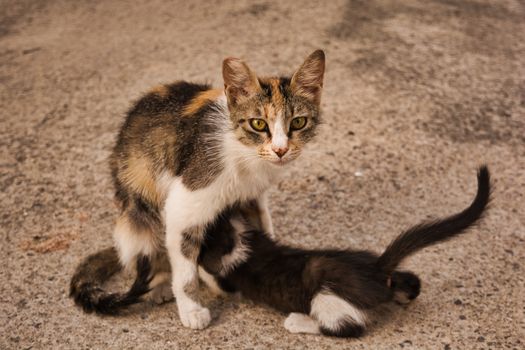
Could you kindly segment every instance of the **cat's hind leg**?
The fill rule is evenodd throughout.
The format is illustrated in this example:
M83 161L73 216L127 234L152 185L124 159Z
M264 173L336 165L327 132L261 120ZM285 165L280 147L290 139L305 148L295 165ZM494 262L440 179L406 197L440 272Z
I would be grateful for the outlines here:
M416 275L411 272L405 271L396 271L392 273L391 280L390 288L392 289L394 296L394 301L401 304L408 304L419 296L421 287L421 281Z
M154 273L154 276L151 281L149 286L151 290L147 297L155 304L160 304L171 301L174 299L171 283L171 269L167 253L164 249L162 252L158 254L154 257L152 265Z
M117 220L114 232L114 241L121 265L128 271L135 269L135 264L138 256L148 256L152 264L151 273L151 281L148 287L152 290L147 294L149 298L160 300L159 295L163 294L163 300L169 298L161 290L167 279L169 284L170 273L167 274L161 270L166 269L166 263L169 272L169 264L166 258L166 254L161 251L163 230L161 220L157 211L153 209L146 203L139 198L128 201L126 206Z
M335 294L327 290L323 290L315 295L312 301L310 315L318 323L320 331L324 335L340 337L360 337L364 334L367 319L365 312L346 300Z

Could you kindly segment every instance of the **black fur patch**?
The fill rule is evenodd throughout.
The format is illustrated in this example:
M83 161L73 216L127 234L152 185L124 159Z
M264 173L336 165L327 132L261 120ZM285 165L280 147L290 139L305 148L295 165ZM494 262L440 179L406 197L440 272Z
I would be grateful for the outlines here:
M262 80L260 79L259 78L259 83L263 92L264 96L270 98L272 97L272 90L270 84L268 84Z
M162 231L162 223L160 215L158 208L150 204L141 198L135 195L131 201L126 211L128 222L132 225L135 232L139 232L148 231L154 233L158 233Z
M367 251L335 250L308 250L289 247L273 241L262 231L236 232L229 221L232 215L238 215L243 212L243 206L236 206L224 211L208 229L199 260L208 273L216 274L220 261L226 250L231 251L231 241L235 242L234 235L241 235L242 241L251 251L249 258L229 272L218 278L219 285L225 290L240 291L244 297L253 301L267 304L283 312L297 312L309 314L312 299L319 291L329 289L332 293L354 305L364 312L388 301L392 301L395 293L401 291L410 299L416 298L420 291L420 282L418 277L409 272L395 271L396 265L407 256L422 248L442 241L464 232L481 218L489 201L490 185L488 170L483 166L478 172L478 192L475 199L469 207L460 213L429 224L418 225L398 236L381 256ZM348 317L337 330L321 329L323 334L342 337L360 337L366 328Z
M397 292L401 292L405 295L408 300L413 300L419 296L421 288L421 282L419 278L414 273L406 271L393 271L391 278L391 287L395 293Z
M188 230L183 233L183 238L181 246L181 251L184 256L192 261L197 261L201 248L202 239L203 233L203 229L200 227L195 227Z
M320 330L323 335L336 337L353 338L357 338L362 336L365 331L365 327L361 325L357 325L354 321L350 319L351 320L341 320L338 328L334 330L320 326Z
M151 268L150 262L148 257L141 257L137 258L137 276L132 286L128 292L124 293L108 293L102 287L103 283L107 281L112 274L120 270L120 266L112 269L110 264L105 265L119 259L116 252L112 247L90 256L86 260L82 268L78 269L71 282L70 291L70 295L78 306L82 307L85 312L94 312L100 314L111 315L115 315L129 306L140 302L143 295L149 292L149 288ZM93 268L98 269L100 273L91 275L89 270L93 270Z
M222 132L218 122L209 116L218 113L213 110L218 107L211 103L202 108L195 115L187 116L180 120L178 141L179 145L179 163L176 171L176 175L181 176L185 185L192 190L196 190L205 187L211 183L223 169L223 165L220 153L217 151L220 146L220 138L216 135Z
M290 83L291 83L291 79L288 77L280 77L279 80L279 86L280 92L286 100L290 98L291 94Z

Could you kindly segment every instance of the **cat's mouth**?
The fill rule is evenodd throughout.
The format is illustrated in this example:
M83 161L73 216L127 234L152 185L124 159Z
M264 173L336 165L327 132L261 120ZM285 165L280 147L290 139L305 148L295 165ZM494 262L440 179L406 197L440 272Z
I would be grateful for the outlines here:
M274 159L270 160L271 163L278 166L283 166L291 162L293 160L291 159L286 159L281 158L277 159Z

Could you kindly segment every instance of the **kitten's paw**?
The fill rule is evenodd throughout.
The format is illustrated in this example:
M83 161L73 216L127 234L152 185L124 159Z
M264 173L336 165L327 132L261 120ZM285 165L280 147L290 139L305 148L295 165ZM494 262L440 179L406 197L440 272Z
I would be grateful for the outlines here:
M319 334L319 327L316 321L307 315L299 313L290 313L284 322L284 326L289 332L294 333L300 333Z
M392 278L391 287L394 292L394 299L397 303L402 304L407 304L409 303L419 296L421 288L421 282L419 278L414 274L410 272L400 271L396 271L392 274Z
M170 281L161 284L153 288L150 293L149 298L152 302L156 304L160 304L171 301L175 298L174 297Z
M183 326L193 329L203 329L207 327L211 321L211 317L209 309L202 307L198 306L194 306L194 307L186 311L181 311L179 308L179 315Z

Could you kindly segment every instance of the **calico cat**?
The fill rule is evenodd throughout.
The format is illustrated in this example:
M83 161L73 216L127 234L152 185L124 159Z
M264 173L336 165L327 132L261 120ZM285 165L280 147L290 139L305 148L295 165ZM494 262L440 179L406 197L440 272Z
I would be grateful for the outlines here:
M401 303L408 303L419 295L421 283L418 277L411 272L398 270L399 264L409 256L426 247L445 241L463 233L481 219L489 202L491 189L489 170L482 166L478 172L478 189L474 200L469 207L459 213L446 218L419 224L407 230L395 238L380 256L369 251L347 250L309 250L289 247L275 242L264 230L256 202L233 206L223 212L208 229L199 256L199 272L204 282L216 292L241 292L242 296L253 301L266 304L289 314L283 325L292 333L321 333L325 335L341 337L359 337L364 333L367 321L367 312L380 304L394 300ZM105 295L100 304L108 307L106 311L113 313L141 300L141 295L147 292L147 282L149 274L149 258L139 259L137 279L128 293ZM77 273L78 278L92 276L91 282L95 285L105 282L102 273L98 272L98 279L92 271L113 255L106 250L93 255L89 264L82 264Z
M255 201L265 231L271 234L273 230L265 193L271 184L276 182L283 166L299 156L307 143L315 136L320 119L320 102L325 66L324 52L318 49L309 56L291 78L260 78L241 60L229 57L223 61L224 89L213 89L209 86L184 82L160 86L139 100L129 112L119 134L110 162L120 212L114 232L115 246L121 265L130 269L144 257L148 257L152 276L149 287L153 299L161 301L175 296L182 325L195 329L203 329L210 321L209 310L200 305L194 294L198 287L197 262L205 227L212 222L222 210L237 202ZM79 278L72 281L72 296L99 311L106 307L98 304L106 293L98 287ZM99 266L97 272L115 272L116 268Z
M338 250L309 250L294 248L279 244L257 228L260 224L252 219L256 207L246 206L232 209L219 218L208 231L199 258L200 265L210 274L214 276L214 280L206 279L211 287L230 292L240 292L244 298L269 305L283 312L290 313L284 325L290 332L313 333L342 337L359 337L364 333L367 320L367 311L383 303L393 300L404 303L414 299L420 294L420 280L415 274L397 269L400 263L409 256L424 248L457 236L476 223L483 215L490 198L490 177L487 167L481 167L478 172L478 187L476 197L469 207L459 213L446 218L416 225L396 237L381 255L366 251Z

